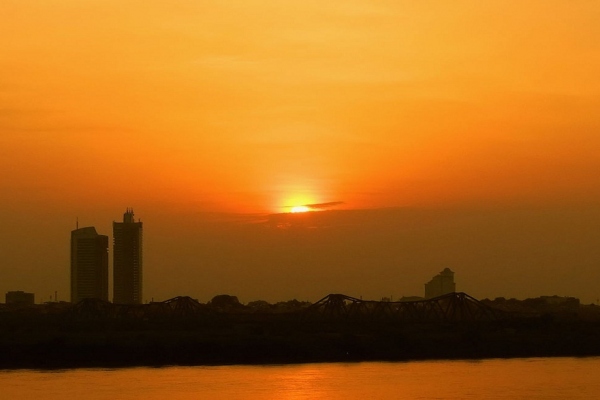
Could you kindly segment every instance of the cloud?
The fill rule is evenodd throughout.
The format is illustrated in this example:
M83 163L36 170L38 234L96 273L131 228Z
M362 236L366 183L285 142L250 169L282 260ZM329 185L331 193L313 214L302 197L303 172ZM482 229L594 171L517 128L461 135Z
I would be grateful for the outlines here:
M330 202L311 204L305 204L304 206L309 208L312 209L320 209L318 210L326 209L339 205L344 204L344 202L340 201L336 201L334 202Z

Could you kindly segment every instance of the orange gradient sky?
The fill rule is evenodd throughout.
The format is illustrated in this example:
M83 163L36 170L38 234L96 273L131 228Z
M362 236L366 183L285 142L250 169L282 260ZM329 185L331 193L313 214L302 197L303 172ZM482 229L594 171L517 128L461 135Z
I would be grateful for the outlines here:
M106 218L119 219L125 207L133 206L145 220L194 213L280 213L295 205L338 202L337 210L407 207L449 208L456 207L554 207L594 211L600 200L600 4L592 1L364 1L262 0L224 1L3 0L0 5L0 204L5 219L34 226L45 213L67 220L67 234L76 215L93 225L107 224L101 233L110 234ZM19 244L28 237L23 233L8 254L7 264L39 265ZM0 290L17 290L18 279L10 280ZM65 260L62 250L52 261L57 269ZM12 238L15 228L5 225L3 236ZM159 270L159 261L148 258L148 268ZM431 265L427 275L445 267ZM61 279L54 286L68 287Z

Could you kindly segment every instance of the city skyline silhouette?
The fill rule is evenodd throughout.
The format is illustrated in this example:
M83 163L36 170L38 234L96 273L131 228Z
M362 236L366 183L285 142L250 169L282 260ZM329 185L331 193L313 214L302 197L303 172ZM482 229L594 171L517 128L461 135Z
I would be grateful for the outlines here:
M595 229L595 220L585 218L582 212L553 216L535 209L528 209L497 212L491 217L489 213L465 210L442 214L439 210L386 209L382 210L339 210L265 215L211 214L169 221L162 232L155 231L153 217L149 216L151 229L145 232L144 256L145 264L143 302L163 300L181 295L190 295L204 302L219 294L228 293L237 295L245 303L257 300L273 302L295 299L314 302L327 293L345 293L352 296L374 299L385 297L423 296L423 283L447 266L460 275L460 289L480 299L501 297L521 299L553 295L577 297L587 304L596 302L594 285L590 282L587 296L583 284L575 274L570 282L564 275L554 276L552 265L540 261L570 263L574 244L588 261L589 275L595 271L593 251L586 236ZM64 236L55 241L65 265L58 265L44 281L18 285L5 284L4 292L19 290L36 293L36 302L53 301L57 290L60 300L69 300L68 239ZM519 255L523 248L536 254L528 260L525 271L515 268L501 269L505 262ZM110 237L110 294L113 290L113 247ZM519 221L519 229L507 229L508 220ZM100 235L110 229L105 220L104 226L95 224ZM179 243L181 231L192 236ZM26 279L15 269L15 281ZM490 250L499 255L493 258L485 258ZM482 268L493 273L481 274ZM59 282L51 286L47 282ZM569 222L568 230L563 224Z

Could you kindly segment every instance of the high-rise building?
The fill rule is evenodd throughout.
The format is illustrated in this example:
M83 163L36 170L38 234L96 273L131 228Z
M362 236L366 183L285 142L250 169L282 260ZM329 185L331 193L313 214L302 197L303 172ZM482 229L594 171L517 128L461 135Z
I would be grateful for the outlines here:
M456 285L454 281L454 272L448 268L446 268L431 279L429 282L425 284L425 298L427 299L437 297L445 294L452 293L456 291Z
M103 235L99 235L94 227L83 227L75 230L71 232L71 302L75 303L87 298L95 298L108 301L108 236Z
M123 222L113 222L113 263L114 293L113 302L121 304L142 304L142 243L143 235L142 222L135 222L133 209L128 208L125 213L123 218Z

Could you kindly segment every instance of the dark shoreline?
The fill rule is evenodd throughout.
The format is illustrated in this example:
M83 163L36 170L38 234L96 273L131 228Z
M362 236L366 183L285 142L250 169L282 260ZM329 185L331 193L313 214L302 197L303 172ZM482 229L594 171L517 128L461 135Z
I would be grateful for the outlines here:
M600 356L600 321L557 321L546 318L536 318L502 321L451 323L418 323L310 322L287 318L272 318L268 321L229 317L209 321L181 319L150 325L143 321L133 324L116 324L112 321L62 321L60 325L33 326L26 324L0 327L0 369L39 369L149 367L173 365L189 366L198 365L254 365L335 362L397 361L548 357L575 357Z

